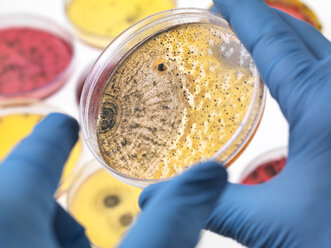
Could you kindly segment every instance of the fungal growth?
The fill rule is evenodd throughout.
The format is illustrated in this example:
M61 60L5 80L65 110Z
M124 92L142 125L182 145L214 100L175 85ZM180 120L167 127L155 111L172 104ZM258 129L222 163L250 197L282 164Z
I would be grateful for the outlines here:
M251 60L249 55L234 35L222 27L211 24L192 23L180 25L164 31L149 39L132 50L118 66L110 77L105 89L98 117L97 132L99 148L104 159L109 166L122 174L136 178L150 179L163 178L175 175L180 172L186 167L210 158L226 144L240 126L246 115L253 97L255 78L251 70ZM243 142L240 138L233 150ZM113 110L115 105L119 108Z

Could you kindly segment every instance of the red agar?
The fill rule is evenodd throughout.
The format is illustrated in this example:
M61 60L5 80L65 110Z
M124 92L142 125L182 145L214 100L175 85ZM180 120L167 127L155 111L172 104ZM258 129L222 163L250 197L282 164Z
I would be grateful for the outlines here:
M60 37L48 32L39 29L24 27L14 27L0 30L0 96L8 97L13 96L30 96L38 98L43 98L53 93L62 86L65 80L60 74L69 66L73 56L73 49L70 44ZM49 87L44 86L49 85Z
M268 3L269 6L280 10L296 18L306 22L314 26L315 23L311 22L311 21L300 8L295 6L287 5L280 3Z
M241 183L243 184L250 185L254 185L263 183L268 181L277 175L284 167L286 162L286 158L284 157L279 159L271 160L262 164L258 165L256 169L250 173L247 177L243 179Z

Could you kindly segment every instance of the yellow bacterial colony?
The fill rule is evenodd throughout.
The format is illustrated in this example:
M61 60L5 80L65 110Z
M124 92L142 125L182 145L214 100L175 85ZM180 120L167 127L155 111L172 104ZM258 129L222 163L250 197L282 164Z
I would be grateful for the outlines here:
M152 179L169 177L181 172L186 167L210 158L222 147L226 144L242 123L253 97L255 78L251 71L241 58L244 56L239 41L233 34L219 26L208 24L184 24L164 31L146 41L131 52L115 70L106 86L98 117L97 132L100 151L104 159L110 167L123 174L136 178ZM236 141L228 155L243 143L246 133ZM253 119L247 129L252 128ZM258 110L260 102L256 106Z
M4 159L19 141L29 134L30 134L33 128L38 122L44 118L44 116L36 114L10 114L12 115L0 116L0 162ZM72 151L70 157L67 162L64 168L62 175L62 179L69 175L71 171L75 166L80 156L81 150L81 144L82 143L78 142Z
M76 219L85 227L87 235L91 242L98 247L103 248L112 248L116 246L126 232L132 221L139 212L138 199L141 190L132 186L127 185L118 181L107 173L103 168L90 176L83 182L75 192L69 192L69 210Z
M173 0L72 0L67 7L67 14L68 16L75 26L81 30L79 34L82 39L97 46L104 47L109 43L110 39L115 37L131 25L136 22L148 16L164 10L166 10L174 8L174 4ZM104 37L90 37L94 34Z

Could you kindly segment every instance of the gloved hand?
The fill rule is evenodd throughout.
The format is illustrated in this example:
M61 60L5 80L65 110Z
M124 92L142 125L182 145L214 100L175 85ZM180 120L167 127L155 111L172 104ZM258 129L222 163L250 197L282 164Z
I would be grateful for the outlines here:
M145 189L139 200L139 204L143 208L143 212L120 246L122 248L193 248L198 241L200 232L205 225L207 220L215 206L216 203L227 182L227 175L225 169L217 163L213 162L208 162L192 168L172 181L152 185ZM146 199L145 195L153 195L154 197ZM155 190L158 193L154 194Z
M223 235L231 237L250 247L301 247L329 247L331 243L331 106L330 102L331 92L331 43L311 26L267 6L263 0L215 0L216 7L230 23L241 40L252 55L264 80L267 84L273 97L277 100L290 126L289 154L285 169L274 179L262 185L250 186L228 184L208 221L206 228ZM172 191L181 194L181 199L170 195L162 200L162 196L169 186L161 184L146 189L141 196L142 207L145 215L151 215L156 218L158 211L167 212L169 202L174 206L191 202L190 198L182 194L183 184L172 186ZM183 229L191 226L170 225L173 230L166 229L169 223L176 220L176 215L168 211L169 220L164 220L156 225L153 221L149 222L149 230L164 228L177 239ZM182 244L177 245L174 241L171 246L145 246L148 247L187 247ZM194 211L199 215L198 204L192 208L187 208L187 211ZM186 216L177 215L178 221L185 222ZM191 174L186 176L192 180L199 175ZM197 184L197 190L203 184ZM177 199L179 203L173 203Z
M220 234L231 237L250 247L301 247L330 247L331 241L331 82L331 43L311 26L293 18L284 13L268 7L263 0L214 0L215 6L229 22L241 40L252 55L264 80L268 86L272 95L278 102L290 126L289 151L287 163L284 170L274 179L264 184L256 186L228 185L208 223L207 228Z
M89 243L84 233L84 229L64 210L57 204L53 197L55 191L60 178L63 166L78 138L78 125L75 120L67 116L60 114L52 114L35 127L35 128L30 136L23 140L4 161L0 166L0 246L7 248L56 248L60 247L69 248L81 248L90 247Z

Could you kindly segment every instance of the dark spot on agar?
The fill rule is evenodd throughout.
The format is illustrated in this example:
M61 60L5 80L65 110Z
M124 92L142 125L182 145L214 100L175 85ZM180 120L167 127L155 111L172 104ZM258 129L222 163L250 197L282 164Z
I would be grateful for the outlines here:
M121 141L121 144L123 147L127 145L127 141L124 137L123 141Z
M133 218L132 214L128 213L127 213L123 215L122 215L119 220L121 225L123 226L127 226L130 225L131 221L132 223Z
M166 70L166 66L162 63L158 65L158 70L161 71L165 71Z
M132 129L138 128L141 126L137 123L133 124L132 123L129 127Z
M116 206L120 203L120 199L119 198L117 195L109 195L105 197L103 201L103 202L106 207L112 208Z
M100 127L100 132L105 133L113 129L117 122L118 114L118 107L114 102L108 101L110 102L106 102L101 110Z
M133 16L128 16L126 19L127 22L130 23L134 22L136 18Z

